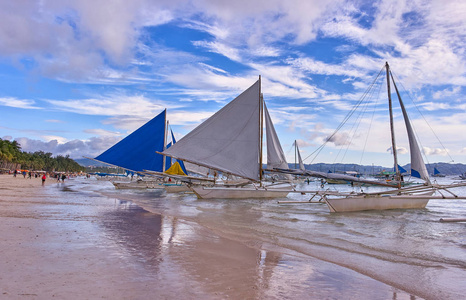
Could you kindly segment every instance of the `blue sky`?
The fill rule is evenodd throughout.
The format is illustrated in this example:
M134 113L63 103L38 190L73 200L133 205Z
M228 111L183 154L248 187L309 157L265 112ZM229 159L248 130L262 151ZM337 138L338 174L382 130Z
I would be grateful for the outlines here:
M0 135L2 139L17 140L25 151L41 150L75 158L98 155L166 108L172 128L180 138L251 85L262 75L262 91L289 162L294 162L293 142L297 139L304 159L330 136L364 93L387 60L402 88L409 93L403 97L428 162L466 162L466 101L464 93L466 82L466 2L461 0L417 1L344 1L338 0L242 1L155 1L145 0L123 1L45 1L0 1ZM333 162L391 165L387 110L382 107L385 86L381 83L379 100L371 99L367 114L358 121L358 127L342 128L316 157L308 157L304 163ZM400 164L409 163L408 147L400 113L395 113Z

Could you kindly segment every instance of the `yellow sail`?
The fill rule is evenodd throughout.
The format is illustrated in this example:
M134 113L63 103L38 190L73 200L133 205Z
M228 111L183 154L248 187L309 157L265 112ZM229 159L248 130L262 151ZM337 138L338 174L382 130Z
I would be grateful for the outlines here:
M186 175L183 171L178 161L176 161L169 169L164 172L165 173L171 175L182 175L186 176Z

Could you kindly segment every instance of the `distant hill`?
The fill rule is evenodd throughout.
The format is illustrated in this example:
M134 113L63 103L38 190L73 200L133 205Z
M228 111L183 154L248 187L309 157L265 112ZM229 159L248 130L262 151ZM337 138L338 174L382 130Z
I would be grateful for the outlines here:
M343 164L339 163L335 164L318 163L316 164L305 165L305 167L307 170L323 172L331 172L335 173L336 172L355 171L364 174L376 174L382 171L386 171L391 170L391 168L380 166L372 166L353 164ZM294 168L294 164L289 164L290 168Z
M319 163L315 164L305 164L305 169L313 171L327 172L329 171L333 172L356 171L363 174L367 175L380 173L382 171L390 171L394 169L392 167L360 165L356 164L334 164ZM443 163L436 163L432 164L427 164L427 169L429 174L433 174L435 166L441 174L448 175L458 175L462 173L466 172L466 165L459 163L455 164ZM84 158L74 160L82 166L87 167L108 167L109 165L90 159ZM401 166L407 170L411 169L410 168L410 164ZM295 164L289 163L289 168L295 168Z
M79 159L73 159L80 165L86 167L107 167L110 165L103 163L90 159L85 158L81 158Z
M458 175L462 173L466 172L466 165L464 164L458 163L454 164L446 163L435 163L431 164L427 164L426 166L429 174L433 174L434 172L434 168L437 168L440 173L446 175ZM409 164L407 165L406 165L405 169L410 168L410 164Z
M389 171L393 170L393 167L375 166L362 165L354 164L334 164L319 163L315 164L305 164L305 167L307 170L323 172L335 172L356 171L360 173L368 175L380 173L382 171ZM441 174L448 175L458 175L462 173L466 172L466 165L459 163L455 164L445 163L435 163L433 164L427 164L426 166L429 174L433 174L434 170L434 167L438 169ZM409 170L410 168L410 164L402 166L404 169ZM295 168L294 164L289 163L289 168Z

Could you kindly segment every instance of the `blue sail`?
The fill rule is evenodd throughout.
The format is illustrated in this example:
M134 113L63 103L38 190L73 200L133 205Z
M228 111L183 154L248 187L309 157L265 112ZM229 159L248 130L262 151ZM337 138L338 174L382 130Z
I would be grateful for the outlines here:
M398 169L400 173L400 174L407 173L407 170L402 167L403 166L398 165ZM394 172L396 172L396 168L394 168Z
M434 175L440 174L439 170L435 167L434 168Z
M167 157L169 156L165 157L165 170L167 170L171 167L172 163L172 161L171 157ZM170 148L172 144L172 142L171 142L167 144L166 149Z
M416 169L411 169L411 176L414 177L422 179L422 177L419 171L415 170Z
M164 149L165 125L166 121L166 108L165 110L116 144L95 158L95 160L114 165L132 171L140 171L147 170L163 172L163 156L155 152L157 151L162 152Z

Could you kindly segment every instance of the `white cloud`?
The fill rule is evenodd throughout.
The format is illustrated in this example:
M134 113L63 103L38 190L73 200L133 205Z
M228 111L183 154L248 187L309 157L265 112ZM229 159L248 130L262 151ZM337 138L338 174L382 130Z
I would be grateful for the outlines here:
M397 148L397 154L405 154L409 153L408 149L404 147L398 147L397 145L396 150ZM392 150L393 148L391 147L386 150L386 151L392 154Z
M46 100L58 110L81 114L109 116L137 116L145 118L152 118L167 107L172 107L174 106L162 101L152 101L141 95L130 96L114 94L105 97L97 98L83 99L62 101L60 100Z
M432 94L432 98L435 99L440 99L449 98L453 96L460 95L461 91L461 87L459 86L455 86L453 87L437 91Z
M64 142L60 142L56 139L53 139L46 142L39 140L31 139L24 137L14 139L21 145L22 151L31 152L41 151L51 153L55 156L60 155L64 156L68 155L72 158L81 158L84 156L95 157L118 142L122 138L112 137L94 137L86 141L78 140L73 140Z
M207 48L209 51L220 54L228 58L233 61L241 61L241 57L238 49L231 47L223 43L219 42L214 42L198 41L193 43L195 46Z
M84 130L85 133L92 134L99 136L110 137L121 137L122 135L123 134L119 132L115 132L102 129L88 129Z
M0 106L5 106L17 108L28 109L41 109L40 107L36 106L35 105L35 101L32 100L18 99L11 97L8 97L4 98L0 98Z
M132 59L135 46L143 26L163 24L174 18L164 4L160 3L155 4L151 1L139 0L129 2L123 1L113 1L110 6L107 1L97 0L92 2L73 0L71 1L36 1L14 2L4 1L0 2L0 54L7 55L18 61L24 58L33 60L42 73L52 77L61 77L74 80L86 78L90 75L96 75L95 71L104 68L106 60L119 65L125 65ZM176 4L172 0L170 6Z
M423 147L423 151L425 155L434 155L447 156L448 154L448 150L446 149L439 148L435 148Z
M388 61L402 78L407 86L421 83L437 85L451 83L459 85L466 85L466 67L463 60L466 43L464 38L466 34L459 28L465 28L466 20L460 16L466 14L466 5L460 1L400 1L385 0L377 3L373 22L362 25L365 15L359 10L365 7L342 6L333 19L329 20L322 28L323 33L332 37L343 37L352 40L358 44L366 47L380 58L375 60L367 55L359 55L349 58L347 62L364 70L373 66L380 67L384 61ZM360 62L355 61L356 56Z
M308 57L306 58L289 59L288 62L292 65L296 67L312 74L331 75L340 75L360 78L365 76L365 72L361 72L361 71L355 68L350 68L345 65L336 65L328 64Z
M374 2L303 0L257 2L244 0L232 1L145 0L117 1L110 6L105 0L87 1L4 1L0 3L0 53L3 61L10 60L18 67L28 70L32 76L43 75L69 83L86 83L96 85L120 85L122 89L141 88L145 94L128 96L125 92L102 96L89 96L65 101L49 100L53 110L106 117L103 123L113 125L123 132L83 130L94 135L118 138L141 125L168 106L172 124L191 128L213 113L200 106L198 101L217 101L219 107L251 85L261 73L266 102L272 104L274 120L291 132L296 129L309 144L321 142L332 133L333 122L343 119L343 113L352 108L372 79L372 74L380 70L386 60L408 88L426 88L433 96L420 105L431 111L466 110L461 88L466 84L466 67L464 60L466 45L466 1L385 0ZM172 26L200 32L194 40L186 40L186 45L199 47L191 53L164 45L163 38L157 40L155 26L168 23ZM453 135L464 128L464 123L452 119L465 120L464 115L445 116L438 115L434 127L440 128L441 136L448 140L448 148L457 153L461 152ZM347 44L339 44L330 55L342 55L335 59L318 55L311 43L319 34L326 38L337 38ZM0 105L29 109L39 108L37 101L5 97L0 99ZM372 151L384 152L387 146L384 139L380 138L369 146ZM151 93L170 95L175 101L151 100ZM328 88L331 80L339 83L345 92ZM46 133L59 144L65 143L56 132ZM421 95L419 90L416 99L423 101L429 97ZM327 126L316 129L323 121ZM231 60L224 65L218 60ZM431 138L427 144L434 149ZM205 52L219 54L211 57ZM374 128L376 137L380 130ZM336 143L345 143L337 138Z
M326 139L327 141L335 144L336 146L349 145L351 144L351 139L348 133L349 132L335 132L337 133L333 134L327 138Z
M41 137L46 141L48 142L53 141L57 141L58 143L62 143L62 144L67 142L67 139L63 137L58 136L44 135Z
M425 110L430 111L445 110L453 108L451 107L453 106L449 103L431 102L426 102L422 104L422 105Z
M301 139L297 139L299 140L296 140L296 142L298 146L299 147L303 147L314 146L314 144L313 144Z

